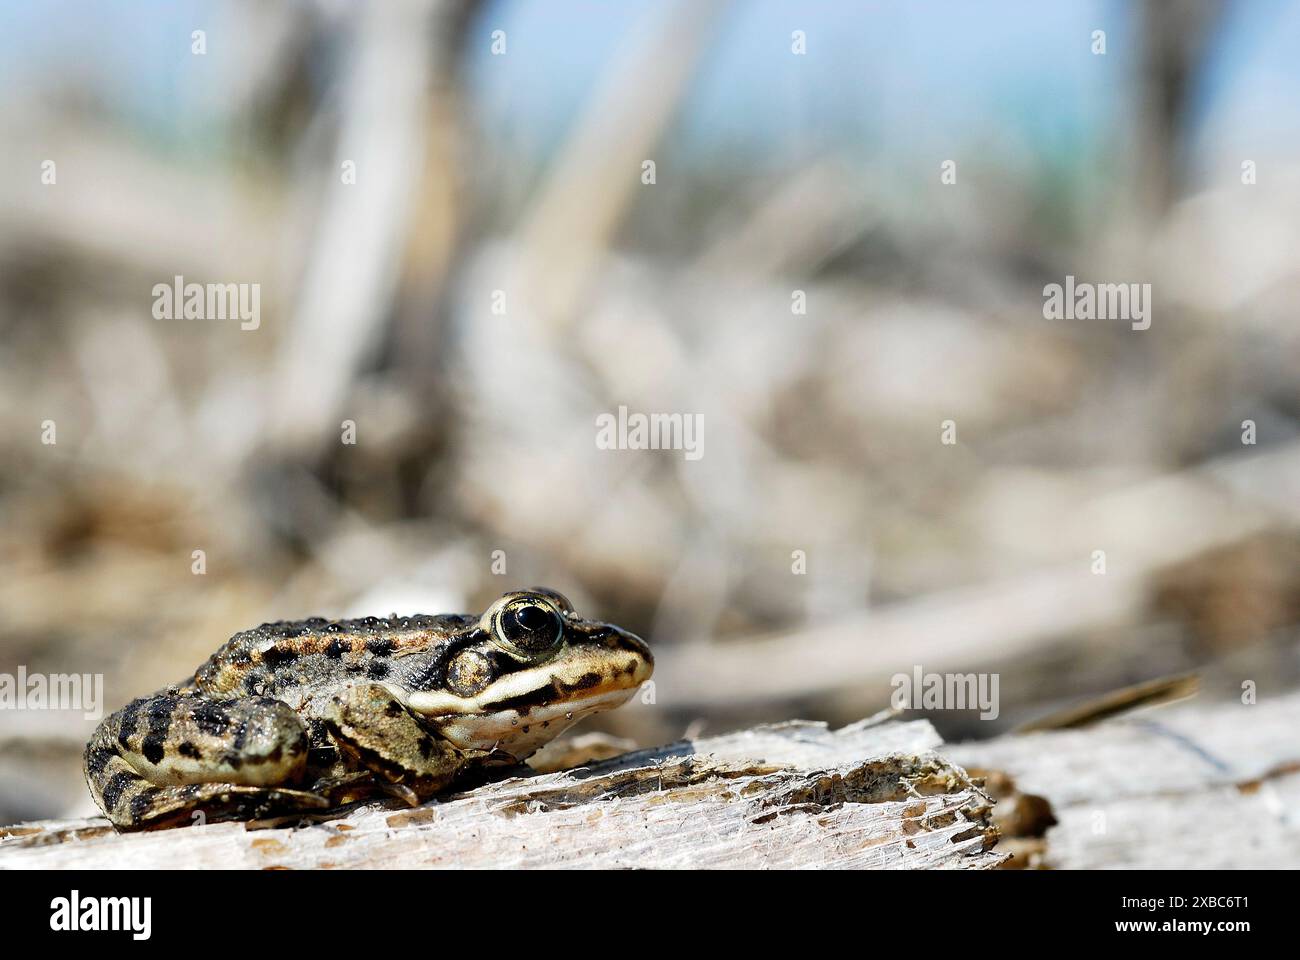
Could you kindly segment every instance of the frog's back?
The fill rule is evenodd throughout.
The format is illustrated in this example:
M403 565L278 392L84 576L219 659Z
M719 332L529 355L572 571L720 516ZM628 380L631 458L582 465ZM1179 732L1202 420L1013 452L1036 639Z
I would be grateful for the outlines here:
M193 686L212 697L265 696L296 704L301 701L304 691L318 691L345 681L388 679L400 661L404 674L435 670L448 643L457 633L473 627L477 618L460 615L418 615L388 618L371 617L331 621L319 617L302 620L269 622L234 635L195 672Z

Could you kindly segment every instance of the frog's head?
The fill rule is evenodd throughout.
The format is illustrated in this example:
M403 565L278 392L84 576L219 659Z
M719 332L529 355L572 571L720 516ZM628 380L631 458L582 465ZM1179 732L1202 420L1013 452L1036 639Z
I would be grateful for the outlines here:
M653 672L653 656L642 639L611 624L578 618L567 598L553 591L540 588L507 593L489 607L476 625L450 644L436 688L406 692L407 708L430 719L444 738L463 750L499 750L521 761L580 718L622 705Z

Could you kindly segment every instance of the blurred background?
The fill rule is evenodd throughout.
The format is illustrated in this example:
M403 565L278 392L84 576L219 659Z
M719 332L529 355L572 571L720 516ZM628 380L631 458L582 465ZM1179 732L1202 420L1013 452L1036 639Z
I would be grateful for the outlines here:
M792 716L846 723L887 707L897 672L990 671L1000 676L1000 717L948 710L930 716L948 739L980 738L1124 685L1195 668L1207 704L1256 682L1261 699L1300 685L1300 161L1300 6L1283 2L434 2L51 2L0 5L0 673L103 673L106 712L190 673L232 633L272 618L478 611L504 590L542 583L651 641L659 661L653 697L584 724L640 746ZM92 812L79 761L93 722L77 711L0 711L0 821ZM1153 285L1152 328L1135 332L1125 320L1045 320L1042 288L1065 279ZM703 416L703 453L598 449L596 418L619 409ZM153 285L185 282L260 285L260 322L155 317Z

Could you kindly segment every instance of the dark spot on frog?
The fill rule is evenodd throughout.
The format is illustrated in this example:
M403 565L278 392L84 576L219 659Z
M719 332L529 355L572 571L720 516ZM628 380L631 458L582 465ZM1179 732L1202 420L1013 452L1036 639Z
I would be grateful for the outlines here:
M434 746L433 742L429 737L425 736L420 739L418 743L418 747L421 757L427 760L431 756Z
M87 752L86 764L87 772L92 776L100 775L110 759L117 755L114 751L108 748L101 747Z
M130 702L122 712L118 737L118 741L122 747L127 748L129 739L135 732L140 711L146 701L137 699Z
M377 660L371 663L367 671L367 675L372 679L382 679L388 676L390 669L388 662Z
M150 763L157 764L162 760L165 752L164 745L179 706L177 698L173 696L164 696L151 702L148 709L148 728L141 747L141 752Z
M396 646L391 639L383 637L374 637L367 641L366 648L370 653L380 657L390 655Z
M350 646L340 639L336 638L329 643L324 652L329 659L337 660L341 659L344 653L350 650Z
M262 652L262 661L271 671L277 671L298 659L299 653L295 648L274 646Z
M181 742L178 747L178 751L180 755L194 759L201 759L201 753L195 744L192 741L186 740Z
M146 760L153 764L157 764L163 759L165 752L162 738L151 734L144 739L141 751Z
M390 717L396 717L405 712L401 704L394 700L389 702L385 709L385 714Z
M120 772L113 775L105 785L102 791L102 796L105 806L110 809L116 806L125 788L133 781L139 779L137 775L125 772Z
M232 724L229 715L216 702L206 702L195 708L192 715L195 722L202 732L215 737L225 733Z
M441 665L437 663L432 663L411 675L408 682L412 690L427 690L434 689L441 685Z
M130 805L130 812L133 819L139 820L149 811L154 801L161 792L157 787L150 787L141 791L132 798Z

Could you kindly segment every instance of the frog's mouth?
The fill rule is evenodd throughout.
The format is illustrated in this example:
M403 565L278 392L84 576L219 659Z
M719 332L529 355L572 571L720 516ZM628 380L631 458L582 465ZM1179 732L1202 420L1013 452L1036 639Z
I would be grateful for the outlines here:
M512 709L440 718L438 725L441 736L462 750L497 751L523 761L552 739L586 716L615 708L628 700L635 692L635 687L533 708L523 713Z
M577 655L505 675L473 697L460 697L446 691L413 691L406 695L405 704L410 710L435 722L441 736L462 750L498 750L522 760L580 719L624 704L653 672L653 660L647 649L644 656L608 657Z

